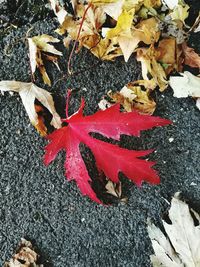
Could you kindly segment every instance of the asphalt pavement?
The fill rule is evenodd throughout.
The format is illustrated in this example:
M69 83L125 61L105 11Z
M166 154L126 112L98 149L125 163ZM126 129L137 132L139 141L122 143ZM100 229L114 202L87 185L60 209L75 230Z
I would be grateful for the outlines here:
M129 137L123 136L120 145L129 149L157 149L149 158L157 161L156 169L160 172L161 185L153 186L144 183L142 188L138 188L132 183L123 178L123 192L128 198L128 204L116 203L111 206L98 205L86 197L82 196L74 182L67 182L64 175L64 152L60 153L56 160L48 167L43 165L44 146L48 143L36 131L30 123L18 94L11 95L7 93L0 96L0 166L1 170L0 187L0 266L11 257L21 237L31 240L41 255L41 261L48 267L67 267L114 266L150 267L149 255L153 253L150 240L147 235L146 224L147 217L151 218L157 225L161 226L160 215L169 207L168 203L175 192L180 191L185 199L189 201L197 211L200 211L200 166L199 162L200 140L200 111L196 108L194 100L190 98L182 99L174 98L170 88L161 95L158 91L155 95L157 103L156 115L172 120L173 125L143 132L140 138ZM43 84L38 74L36 84L52 92L59 111L64 117L65 99L67 87L74 90L70 103L70 113L75 112L80 104L80 98L84 97L86 101L85 114L91 114L98 110L98 103L108 90L120 89L128 82L141 78L141 71L140 66L133 57L125 64L122 59L118 59L114 62L100 62L84 49L80 54L74 56L72 64L75 75L60 80L62 74L50 63L47 68L53 83L51 88ZM30 75L27 44L24 38L29 28L33 27L30 36L43 33L52 34L57 25L56 18L49 17L48 19L34 19L30 22L25 23L16 28L12 27L0 34L0 80L9 80L30 81ZM83 154L91 176L96 176L95 163L88 149L82 148ZM64 74L67 70L67 60L69 55L66 51L59 63ZM199 34L190 39L190 45L200 50L198 42ZM57 48L63 50L61 43Z

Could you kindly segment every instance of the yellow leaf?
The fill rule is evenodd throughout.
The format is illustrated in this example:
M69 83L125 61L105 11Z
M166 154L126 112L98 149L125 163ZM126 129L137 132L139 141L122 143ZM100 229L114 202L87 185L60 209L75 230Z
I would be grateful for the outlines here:
M132 110L136 110L141 113L146 114L151 114L155 111L156 105L156 104L152 98L151 100L150 94L151 90L147 89L142 90L141 86L135 86L138 82L142 82L140 81L135 81L137 82L130 83L122 88L120 92L111 92L113 91L108 92L109 97L116 103L120 103L124 108L127 112L131 112Z
M116 27L108 31L106 37L110 39L112 39L112 38L120 35L121 36L131 37L131 27L133 19L134 13L132 12L128 12L125 10L124 10L119 17L117 23Z
M162 3L161 4L161 0L144 0L144 6L148 8L159 8L160 7Z
M181 5L177 5L179 6L176 6L172 13L170 15L173 21L174 20L179 20L183 22L184 23L186 18L187 18L189 14L188 9L191 8L187 5L183 6Z
M91 52L97 57L102 60L113 60L117 57L122 55L122 52L115 39L111 41L108 39L99 39L99 36L97 35L92 35L94 36L90 36L86 41L85 39L83 43L86 48L90 49Z
M133 33L133 37L135 34L140 40L146 44L153 44L153 43L158 41L160 36L160 33L158 23L156 19L154 18L150 18L145 20L144 20L140 22L140 23L136 25L136 31Z
M159 86L160 90L160 91L164 91L166 88L168 84L166 75L164 70L160 63L156 61L156 56L157 58L158 53L154 48L153 44L149 49L142 48L137 50L137 60L141 62L142 66L142 71L143 79L148 80L149 80L148 75L149 73L152 77L152 78L157 85Z

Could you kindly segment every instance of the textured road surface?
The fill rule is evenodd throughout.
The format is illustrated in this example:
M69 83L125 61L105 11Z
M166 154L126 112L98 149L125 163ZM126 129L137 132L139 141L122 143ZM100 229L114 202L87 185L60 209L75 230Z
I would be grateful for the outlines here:
M43 166L43 151L46 141L39 136L30 124L19 96L6 94L0 97L0 166L1 170L0 187L0 267L6 259L9 259L21 237L26 237L36 245L44 263L49 267L81 266L119 266L150 267L149 256L152 252L151 244L146 232L146 220L149 216L156 224L160 225L159 215L169 206L165 200L169 201L175 192L181 191L186 199L200 212L200 167L199 163L200 139L200 113L197 109L192 99L175 99L170 88L162 95L156 94L158 108L155 114L172 120L175 123L171 126L151 130L143 133L141 138L123 137L120 145L131 149L143 149L156 148L156 153L152 154L150 158L157 161L156 169L160 172L161 184L157 186L151 186L145 183L141 189L127 181L125 193L130 197L127 205L121 203L114 206L104 207L91 202L88 198L82 197L75 184L66 182L63 169L64 153L60 154L56 160L48 167ZM39 78L37 84L54 93L60 110L64 107L66 88L78 89L72 98L70 111L75 112L80 102L80 97L84 96L87 102L86 113L90 114L96 111L99 100L109 89L119 89L128 82L140 77L140 68L132 57L127 65L120 59L113 63L101 63L84 51L73 59L73 68L81 73L56 83L51 89L43 85ZM30 34L52 33L56 26L56 20L51 18L46 21L42 20L33 22L17 29L9 29L6 34L0 35L0 80L12 80L29 81L30 77L26 43L23 38L30 27L34 27ZM95 174L94 163L87 151L83 153L91 173ZM62 76L51 64L48 69L54 82ZM65 70L68 55L64 55L60 65ZM200 35L195 35L191 40L191 44L200 50L195 44ZM7 46L12 43L12 47ZM174 141L170 142L171 137Z

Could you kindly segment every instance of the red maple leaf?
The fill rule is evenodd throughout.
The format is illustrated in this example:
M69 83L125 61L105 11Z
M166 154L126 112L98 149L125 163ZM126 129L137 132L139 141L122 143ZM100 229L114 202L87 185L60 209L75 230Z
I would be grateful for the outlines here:
M83 116L84 100L82 100L81 105L78 111L69 117L68 116L68 102L66 106L66 120L62 120L69 124L55 131L47 137L51 141L45 148L46 152L44 158L44 163L47 165L54 160L59 151L63 149L66 150L66 160L65 162L66 176L68 180L75 180L82 194L88 196L93 200L99 203L102 203L97 197L91 186L91 179L89 175L79 149L80 143L83 143L90 148L95 158L98 169L104 172L107 178L116 183L120 182L118 176L119 172L121 172L125 174L129 179L133 181L139 186L141 185L142 181L147 181L153 184L158 184L160 179L156 171L151 167L156 163L139 158L147 155L152 152L152 150L142 151L135 151L122 148L117 145L110 144L92 137L89 133L99 133L109 138L120 140L120 134L139 136L141 130L146 130L156 126L162 126L172 123L168 120L148 115L142 115L136 112L132 112L126 113L120 112L120 105L115 105L103 111L101 110L92 115L88 116Z

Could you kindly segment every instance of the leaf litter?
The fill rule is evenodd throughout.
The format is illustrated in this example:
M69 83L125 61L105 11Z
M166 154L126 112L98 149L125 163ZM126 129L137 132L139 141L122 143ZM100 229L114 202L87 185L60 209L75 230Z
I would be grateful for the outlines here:
M176 193L171 202L171 206L168 212L168 220L164 219L162 221L165 233L158 228L152 223L148 220L148 231L152 244L155 254L151 256L151 261L154 267L199 267L200 265L200 216L183 201L180 198L180 194Z
M82 115L83 104L79 111L65 120L61 119L55 108L53 99L49 92L35 85L36 68L41 73L44 83L50 86L51 81L45 67L45 61L51 61L59 68L58 61L62 53L54 47L61 39L45 34L28 38L31 78L32 83L26 83L14 81L0 81L0 91L18 91L31 122L43 137L48 133L44 118L39 114L43 109L42 104L52 115L51 125L57 130L49 136L51 143L46 147L52 149L51 153L46 152L46 163L52 160L60 149L66 149L69 162L65 164L68 180L75 179L83 194L87 195L95 201L99 202L91 187L91 178L89 177L78 148L79 144L83 142L92 149L95 157L100 158L99 153L92 147L88 133L83 136L78 136L72 128L82 132L95 129L95 125L102 124L102 128L108 116L102 118L97 114L107 114L114 109L119 116L125 116L126 112L136 120L143 114L147 114L148 122L144 121L147 126L153 118L149 116L153 114L156 108L156 103L151 95L157 87L162 93L170 84L173 89L175 97L184 97L191 96L197 99L197 107L199 107L199 96L198 92L199 78L188 72L184 72L184 64L199 70L199 55L191 48L187 44L190 31L186 22L191 8L182 0L175 0L171 1L165 0L109 0L71 1L72 12L65 9L60 0L50 0L50 5L57 18L60 25L55 32L63 37L63 43L68 50L72 47L68 61L68 73L73 74L71 62L74 52L78 53L83 46L101 60L107 60L112 61L123 56L127 65L134 55L141 64L142 72L142 79L130 82L117 92L108 91L108 98L103 99L99 104L100 108L105 110L86 117ZM113 173L109 178L107 167L100 163L102 170L112 182L119 183L118 174L124 169L115 170L115 179ZM127 176L138 184L153 175L154 170L150 169L151 174L141 175L133 177L129 172ZM100 147L105 150L101 153L108 153L110 158L112 153L108 152L114 150L120 154L123 149L103 143ZM94 116L93 124L87 130L86 118ZM199 16L190 30L198 32L199 24ZM79 162L77 170L72 170L72 156ZM137 159L137 164L132 162L131 167L136 168L140 161L148 165L148 161ZM72 118L77 118L80 125L74 126ZM117 108L121 104L124 112L118 114ZM116 129L126 128L126 124L119 126L116 121ZM131 134L128 132L118 132L117 139L123 134ZM62 127L62 121L68 122L68 126ZM71 139L70 145L65 138L69 135ZM61 139L63 143L59 144L60 134L64 135ZM183 76L171 76L178 72ZM112 134L113 129L109 128L111 136L116 139ZM86 128L82 129L82 120L84 125ZM42 105L36 104L37 99ZM144 151L134 153L139 155ZM102 142L93 138L97 143ZM77 172L83 171L84 175ZM102 134L108 135L108 132ZM71 149L71 157L69 152Z

